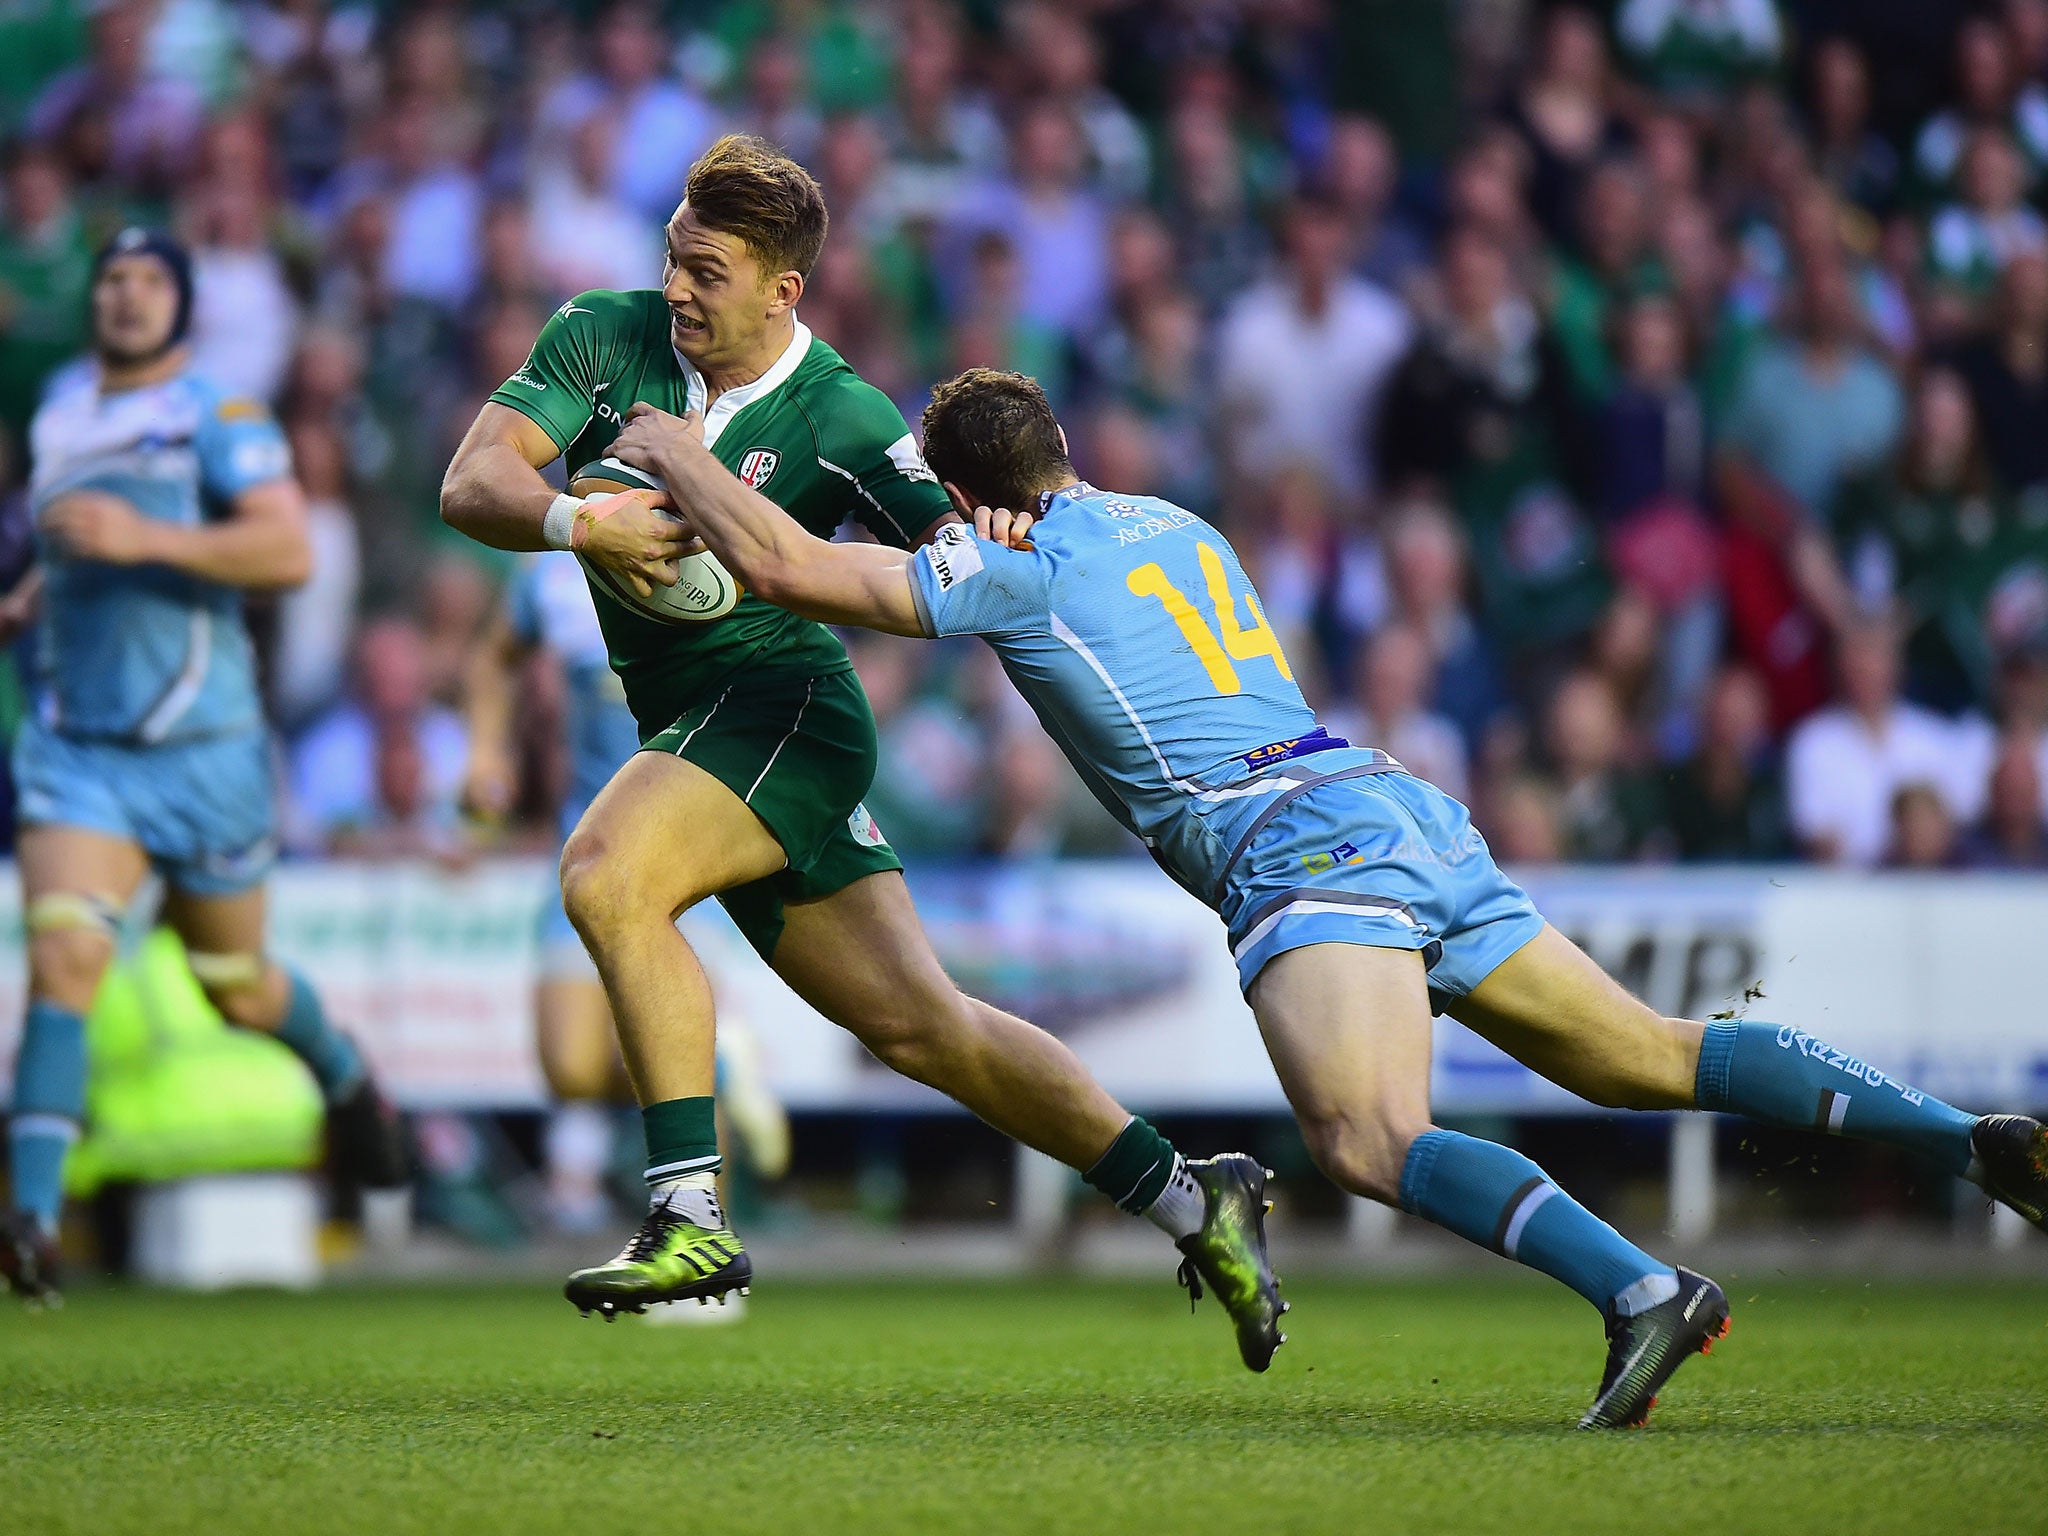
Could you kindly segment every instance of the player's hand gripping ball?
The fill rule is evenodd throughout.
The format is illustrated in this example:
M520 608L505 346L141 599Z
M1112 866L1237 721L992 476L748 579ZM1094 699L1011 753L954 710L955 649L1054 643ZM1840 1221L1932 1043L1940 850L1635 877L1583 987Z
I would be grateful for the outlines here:
M673 585L652 585L649 596L642 597L614 571L596 563L579 549L578 558L593 581L622 605L655 621L672 624L702 623L720 618L734 610L743 589L709 550L683 554L676 562L677 578ZM609 456L579 470L569 479L568 494L581 498L601 497L625 491L642 490L667 491L659 478Z

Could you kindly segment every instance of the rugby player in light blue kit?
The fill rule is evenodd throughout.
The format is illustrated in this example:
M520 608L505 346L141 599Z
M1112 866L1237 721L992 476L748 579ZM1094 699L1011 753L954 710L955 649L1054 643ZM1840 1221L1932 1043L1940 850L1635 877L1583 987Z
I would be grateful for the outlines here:
M558 852L599 792L640 747L640 733L610 659L582 567L569 553L543 552L526 555L508 587L506 605L467 669L465 699L470 748L463 799L472 812L493 819L510 812L518 775L512 740L514 677L536 651L552 652L563 672L570 782L557 818ZM586 1232L608 1224L613 1215L602 1184L612 1156L614 1105L633 1104L603 984L551 881L537 936L539 969L534 1002L537 1054L556 1105L543 1138L550 1222L560 1231ZM773 1179L787 1169L790 1147L786 1115L759 1072L751 1035L730 1019L718 1033L715 1068L721 1119L730 1118L756 1171Z
M189 258L167 235L128 228L97 253L90 286L92 354L54 376L30 428L31 498L42 584L33 711L13 748L30 996L14 1075L8 1141L12 1209L0 1218L0 1275L32 1300L54 1296L63 1164L85 1114L85 1014L114 951L118 925L153 866L165 880L164 918L180 933L205 994L231 1023L272 1034L303 1059L325 1095L335 1171L361 1187L397 1187L408 1172L401 1132L351 1040L331 1025L310 985L264 953L265 877L274 857L273 784L241 592L291 587L305 578L309 557L302 499L282 436L262 405L226 396L190 370L185 338L193 300Z
M924 418L926 460L981 532L954 526L918 553L816 540L696 446L692 422L638 407L613 451L660 474L697 533L750 590L803 616L917 636L981 634L1104 806L1142 839L1169 874L1223 917L1245 993L1316 1162L1339 1186L1421 1216L1570 1285L1604 1314L1607 1367L1581 1428L1641 1424L1669 1375L1727 1330L1728 1301L1712 1280L1654 1259L1579 1205L1527 1158L1503 1146L1431 1126L1428 1096L1432 1014L1447 1011L1543 1075L1596 1104L1639 1109L1725 1111L1897 1145L1977 1183L2040 1226L2048 1222L2048 1131L2023 1115L1972 1116L1919 1093L1801 1033L1769 1024L1659 1018L1543 921L1524 892L1497 868L1461 805L1380 752L1331 737L1318 726L1227 540L1191 513L1155 499L1098 490L1078 480L1043 392L1024 376L976 369L937 389Z

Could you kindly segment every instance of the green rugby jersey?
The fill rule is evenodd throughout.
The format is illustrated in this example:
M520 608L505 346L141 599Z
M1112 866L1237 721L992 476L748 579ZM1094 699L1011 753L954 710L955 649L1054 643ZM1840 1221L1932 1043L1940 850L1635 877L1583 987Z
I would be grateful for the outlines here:
M896 407L799 321L790 348L757 382L721 395L705 413L705 441L722 463L817 535L829 538L850 516L887 544L911 549L951 508ZM703 378L671 345L669 312L658 290L586 292L566 303L547 321L525 365L489 397L537 421L562 450L571 473L606 455L632 403L643 401L675 414L705 407ZM822 676L851 666L844 649L828 629L747 594L725 618L699 624L662 624L625 607L593 584L592 593L612 664L621 678L643 738L660 731L743 667Z

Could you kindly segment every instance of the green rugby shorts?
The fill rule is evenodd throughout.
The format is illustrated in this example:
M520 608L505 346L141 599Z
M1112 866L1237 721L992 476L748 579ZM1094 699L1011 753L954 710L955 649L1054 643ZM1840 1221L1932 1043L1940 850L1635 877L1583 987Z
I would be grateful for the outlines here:
M754 949L769 960L782 931L786 905L831 895L865 876L904 867L860 802L873 780L878 751L875 721L857 676L849 669L818 675L743 672L643 744L642 751L661 752L687 760L719 780L752 809L784 849L789 864L776 874L720 894L719 899Z

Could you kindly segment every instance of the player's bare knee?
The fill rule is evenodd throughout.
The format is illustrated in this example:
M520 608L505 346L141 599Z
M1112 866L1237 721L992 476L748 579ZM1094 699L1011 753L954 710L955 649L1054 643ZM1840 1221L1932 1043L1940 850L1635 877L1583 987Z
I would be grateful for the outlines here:
M921 1082L928 1073L932 1058L930 1047L913 1021L897 1017L892 1017L883 1022L865 1025L857 1032L865 1048L882 1064L901 1076Z
M30 936L28 954L31 993L81 1013L89 1008L102 978L114 955L113 935L86 927L56 929Z
M270 1031L280 1027L290 1006L290 985L284 974L258 950L191 950L187 952L188 965L207 999L227 1023L246 1029Z
M916 1081L929 1081L945 1054L945 1031L931 1019L910 1008L892 1009L877 1019L865 1021L857 1033L868 1051L892 1071Z
M559 869L562 903L571 923L587 945L596 948L630 912L632 884L620 858L603 835L579 826L564 846Z
M112 960L121 914L121 903L101 895L72 891L38 893L27 901L23 913L31 994L82 1013L90 1006L104 972Z
M672 857L658 863L643 856L643 847L590 829L587 825L577 827L565 846L558 871L565 914L594 957L601 953L606 942L623 928L652 920L667 921L673 914L715 893L717 884L698 881Z
M947 1062L960 1056L977 1028L972 1003L948 982L943 988L906 985L892 992L887 1006L858 1021L853 1031L872 1055L897 1074L922 1082L932 1082Z
M225 1021L240 1028L263 1031L275 1030L282 1022L284 1009L275 993L259 981L211 982L202 980L202 988L209 1001Z
M1656 1111L1690 1107L1694 1099L1693 1075L1697 1056L1696 1039L1699 1027L1689 1021L1647 1016L1626 1049L1609 1051L1599 1058L1586 1057L1573 1081L1562 1083L1587 1101L1605 1108L1639 1111Z
M1427 1126L1426 1118L1412 1125L1410 1116L1392 1110L1373 1112L1336 1111L1299 1117L1310 1155L1327 1177L1348 1192L1389 1204L1397 1204L1401 1177L1410 1145Z

